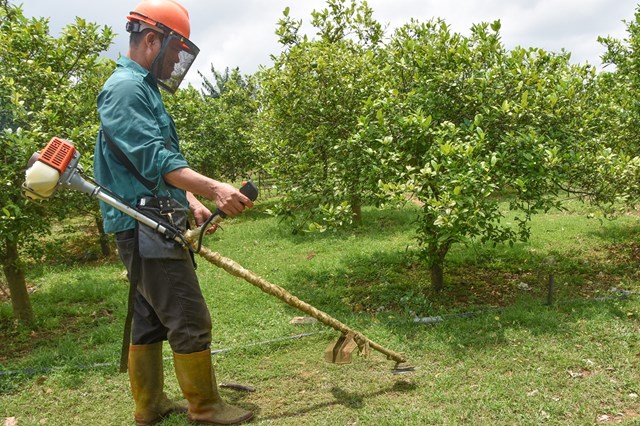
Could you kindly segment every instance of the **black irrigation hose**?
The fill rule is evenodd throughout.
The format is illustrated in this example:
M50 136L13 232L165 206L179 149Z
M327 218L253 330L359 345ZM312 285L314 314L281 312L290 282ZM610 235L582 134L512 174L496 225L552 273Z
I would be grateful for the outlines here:
M76 370L94 369L115 366L117 363L97 363L89 365L79 365L72 367L53 367L27 368L19 370L12 370L0 371L0 376L32 375L70 368ZM251 343L235 347L216 349L211 351L212 355L229 352L235 350L292 340L325 333L329 332L329 330L323 330L321 331L311 332ZM502 311L506 308L493 308L469 312L427 317L415 317L414 323L427 324L434 324L442 322L448 319L459 318L472 318L488 312L498 311ZM618 290L619 295L587 299L572 299L556 302L556 304L562 304L588 302L602 302L616 300L627 300L634 296L640 295L640 293L623 290Z
M95 369L116 366L120 363L94 363L96 364L84 365L78 365L70 367L51 367L29 368L18 370L0 370L0 377L7 376L27 375L26 376L42 373L47 373L55 371L68 369L75 370L91 370ZM229 352L235 350L281 342L312 336L329 332L328 330L321 330L323 331L310 332L293 335L274 339L256 342L234 347L211 350L212 355ZM171 357L165 357L164 360L171 359Z
M502 311L506 308L491 308L487 309L484 309L477 311L466 312L462 313L448 314L440 316L420 317L416 316L414 319L414 323L427 324L436 324L444 321L448 319L459 318L472 318L488 312ZM554 302L557 304L563 304L593 302L603 302L615 300L626 300L634 296L640 295L640 293L626 290L617 290L618 296L610 296L587 299L572 299Z

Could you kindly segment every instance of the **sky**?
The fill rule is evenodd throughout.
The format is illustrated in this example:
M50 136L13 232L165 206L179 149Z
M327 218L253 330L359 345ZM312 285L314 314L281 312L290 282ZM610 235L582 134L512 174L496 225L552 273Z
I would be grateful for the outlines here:
M500 33L504 44L509 50L517 46L542 48L551 52L570 51L573 63L588 63L602 69L600 57L605 50L597 40L599 36L611 36L623 40L627 35L625 22L632 22L638 3L634 0L368 0L368 5L373 9L374 19L388 26L387 34L397 27L409 22L413 18L423 22L440 17L456 32L468 35L472 25L484 22L502 21ZM283 17L283 11L288 5L291 18L303 21L302 32L313 37L314 31L310 24L312 11L325 9L326 0L180 0L188 10L191 18L191 39L201 50L185 81L199 87L201 81L197 70L209 78L211 65L218 71L238 67L243 74L252 74L261 67L271 65L271 55L278 55L281 49L275 32L278 20ZM22 4L24 14L29 17L49 17L51 35L57 36L64 26L74 22L76 16L101 25L109 26L118 34L106 56L114 59L127 53L128 36L124 28L127 14L138 4L138 0L111 0L107 3L82 0L13 0L13 4Z

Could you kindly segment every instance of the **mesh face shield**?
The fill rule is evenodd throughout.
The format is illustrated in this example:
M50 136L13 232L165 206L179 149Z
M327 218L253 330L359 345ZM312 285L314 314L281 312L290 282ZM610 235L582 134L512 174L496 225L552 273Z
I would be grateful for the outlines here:
M157 22L152 26L144 22L134 21L128 21L126 29L129 32L141 32L145 30L152 30L162 36L162 45L159 52L151 66L150 72L156 78L158 85L167 91L172 94L176 92L178 88L198 54L200 49L187 38L161 23ZM138 13L136 14L145 19L150 19Z
M184 78L199 52L199 48L189 40L172 31L168 32L165 31L161 49L154 61L151 67L151 73L156 77L158 85L170 93L175 93Z

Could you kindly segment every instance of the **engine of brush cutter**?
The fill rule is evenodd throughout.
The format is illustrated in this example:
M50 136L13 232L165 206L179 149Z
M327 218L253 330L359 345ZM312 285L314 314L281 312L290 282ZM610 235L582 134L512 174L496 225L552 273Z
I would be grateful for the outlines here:
M90 193L94 190L95 186L88 184L79 176L80 168L78 164L80 154L71 142L54 136L42 151L34 153L29 161L25 176L25 181L22 186L23 194L28 198L34 200L41 200L50 198L60 186L64 186Z

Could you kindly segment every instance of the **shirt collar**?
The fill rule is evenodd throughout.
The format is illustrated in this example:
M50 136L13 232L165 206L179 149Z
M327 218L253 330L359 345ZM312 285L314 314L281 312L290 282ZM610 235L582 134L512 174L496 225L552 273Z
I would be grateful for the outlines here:
M125 56L121 56L117 61L117 65L128 69L136 73L141 75L144 79L155 86L157 85L155 78L149 71L136 62L130 58Z

